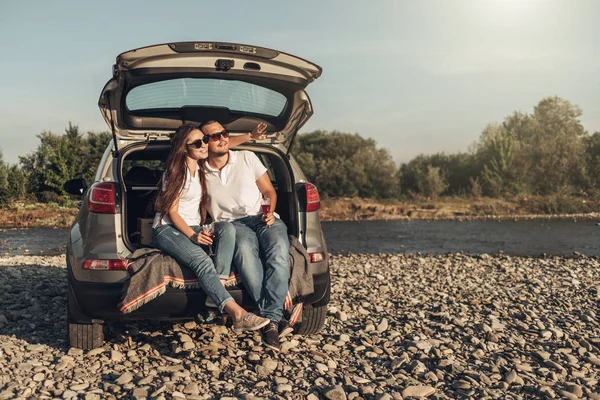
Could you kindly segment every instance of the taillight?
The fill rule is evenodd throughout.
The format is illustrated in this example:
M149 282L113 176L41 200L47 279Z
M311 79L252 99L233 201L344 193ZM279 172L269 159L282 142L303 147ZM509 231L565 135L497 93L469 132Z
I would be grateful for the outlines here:
M309 253L310 261L312 263L314 263L324 261L325 257L325 256L324 252L315 252L313 253Z
M309 183L305 183L306 197L306 212L312 212L317 211L320 207L320 197L317 188L314 184Z
M91 259L85 261L83 265L83 269L94 270L127 270L128 265L126 260L116 259Z
M103 214L115 214L115 187L113 182L99 182L91 185L88 204L89 211L91 212Z

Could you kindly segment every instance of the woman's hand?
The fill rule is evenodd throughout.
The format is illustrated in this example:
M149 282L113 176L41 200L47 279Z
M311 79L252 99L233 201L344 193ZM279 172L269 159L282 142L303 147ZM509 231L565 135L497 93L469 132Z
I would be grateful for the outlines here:
M273 213L272 212L268 212L270 213L262 214L262 218L264 222L265 222L267 226L272 226L275 221L275 217Z
M265 139L267 136L267 124L261 121L251 133L251 139L254 140L258 140Z
M191 241L199 245L204 245L208 246L212 245L213 241L212 237L207 233L205 232L202 232L198 233L194 233L190 238Z

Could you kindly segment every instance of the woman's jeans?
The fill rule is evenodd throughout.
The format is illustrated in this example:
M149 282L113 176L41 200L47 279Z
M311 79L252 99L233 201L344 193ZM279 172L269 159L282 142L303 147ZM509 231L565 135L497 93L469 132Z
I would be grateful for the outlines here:
M287 228L284 222L277 218L272 226L268 227L260 215L243 218L233 221L236 231L236 241L234 259L242 278L243 283L253 299L259 307L261 316L277 322L282 319L284 302L288 290L289 272L289 242Z
M222 312L225 305L233 299L218 279L220 275L223 279L229 276L235 243L236 230L231 223L220 222L215 224L215 237L213 241L213 245L215 264L209 257L203 247L191 241L176 228L172 225L163 225L153 229L153 246L170 255L181 265L189 268L195 273L203 290L217 305ZM201 226L190 226L196 233L200 232Z

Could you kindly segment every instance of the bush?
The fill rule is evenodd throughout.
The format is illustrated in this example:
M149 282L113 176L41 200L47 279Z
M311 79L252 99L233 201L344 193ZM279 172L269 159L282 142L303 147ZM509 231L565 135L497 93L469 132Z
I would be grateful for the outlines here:
M64 200L64 198L56 193L52 191L44 191L39 194L38 198L40 202L45 203L51 203L62 204Z
M430 198L435 199L441 194L445 191L448 186L446 178L439 168L428 165L426 171L422 171L418 176L418 186L419 192Z

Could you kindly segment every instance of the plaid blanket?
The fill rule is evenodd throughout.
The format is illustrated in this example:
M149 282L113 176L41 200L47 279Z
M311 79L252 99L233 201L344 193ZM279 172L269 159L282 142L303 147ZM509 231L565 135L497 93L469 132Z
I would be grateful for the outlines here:
M181 268L179 264L171 257L157 249L151 248L142 248L135 251L128 259L128 271L130 276L123 288L121 296L121 301L118 305L119 310L123 313L129 313L156 298L164 293L168 284L174 287L183 289L200 287L198 280L193 271L187 268Z
M157 249L153 248L143 248L135 251L128 259L128 270L130 277L124 286L118 308L123 313L129 313L165 293L167 284L177 288L183 289L200 288L196 275L190 269L180 266L173 258ZM289 316L290 324L294 324L300 316L302 309L302 301L306 295L312 293L313 283L308 254L297 238L290 236L290 283L284 306ZM228 287L243 283L238 275L232 273L226 285Z

